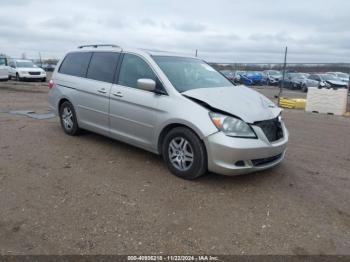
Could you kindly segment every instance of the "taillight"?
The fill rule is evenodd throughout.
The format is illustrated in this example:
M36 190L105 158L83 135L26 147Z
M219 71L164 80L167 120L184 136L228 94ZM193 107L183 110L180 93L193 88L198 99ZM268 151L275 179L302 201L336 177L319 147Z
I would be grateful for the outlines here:
M48 88L51 89L55 86L53 85L55 85L53 80L50 80L48 83Z

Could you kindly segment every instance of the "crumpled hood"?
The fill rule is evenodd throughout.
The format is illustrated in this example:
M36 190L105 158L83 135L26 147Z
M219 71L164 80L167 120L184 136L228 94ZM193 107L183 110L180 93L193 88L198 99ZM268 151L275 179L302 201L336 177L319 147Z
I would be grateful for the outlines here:
M186 97L197 99L207 104L211 107L228 113L240 118L248 123L253 123L259 121L272 119L277 117L282 110L273 103L267 98L259 93L244 86L240 84L240 86L212 88L203 88L190 90L182 93Z
M331 84L331 85L342 86L346 86L346 83L342 82L344 81L336 80L327 80L325 81Z

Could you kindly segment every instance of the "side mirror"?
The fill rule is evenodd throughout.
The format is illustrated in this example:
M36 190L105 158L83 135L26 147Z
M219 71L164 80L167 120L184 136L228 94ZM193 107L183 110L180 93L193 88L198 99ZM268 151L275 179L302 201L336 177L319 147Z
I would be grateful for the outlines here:
M154 80L150 79L138 79L137 81L137 85L139 89L140 89L148 91L155 91L156 87L156 82Z

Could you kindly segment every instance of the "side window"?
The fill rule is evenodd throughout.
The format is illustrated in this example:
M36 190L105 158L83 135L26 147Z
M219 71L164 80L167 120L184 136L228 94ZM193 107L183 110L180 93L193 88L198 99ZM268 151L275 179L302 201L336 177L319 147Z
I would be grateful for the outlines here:
M6 58L0 58L0 66L6 66L7 62L6 64Z
M87 78L112 83L120 55L119 53L109 52L95 52L92 57L91 60L88 70L87 74Z
M142 78L153 79L158 85L160 81L158 81L156 76L152 70L146 62L138 56L130 54L125 54L122 63L120 71L118 84L121 85L136 88L138 88L137 84L137 80Z
M77 52L75 53L69 53L64 59L64 60L59 69L59 73L66 74L74 76L83 77L85 77L90 60L92 54L89 52Z

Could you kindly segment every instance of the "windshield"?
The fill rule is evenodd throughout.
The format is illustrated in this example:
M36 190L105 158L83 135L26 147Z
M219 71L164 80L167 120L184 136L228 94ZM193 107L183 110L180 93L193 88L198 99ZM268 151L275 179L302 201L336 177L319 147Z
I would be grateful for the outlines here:
M325 75L321 75L321 78L325 80L337 80L337 78L335 76L327 74L323 74Z
M247 76L254 76L258 75L257 72L251 71L249 71L244 74Z
M278 71L269 71L269 74L273 76L279 76L282 74Z
M306 78L307 76L305 74L301 73L290 73L289 76L294 79L299 78Z
M165 56L153 56L153 58L158 65L162 70L168 78L172 84L179 92L183 92L194 89L203 88L223 87L226 86L230 87L234 85L222 75L210 66L204 62L198 59L190 58L177 57Z
M341 78L349 78L349 75L345 73L338 73L337 76Z
M4 58L0 58L0 66L6 66L6 59Z
M33 62L27 61L17 61L16 64L17 67L20 68L33 68L38 67L32 63Z

